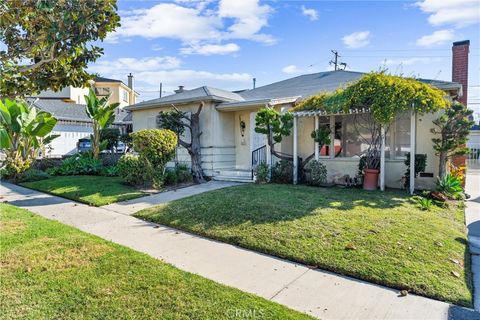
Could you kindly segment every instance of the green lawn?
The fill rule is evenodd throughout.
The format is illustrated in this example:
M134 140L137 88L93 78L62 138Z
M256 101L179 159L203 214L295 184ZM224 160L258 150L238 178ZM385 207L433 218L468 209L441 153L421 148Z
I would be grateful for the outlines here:
M255 316L263 314L265 319L311 319L305 315L259 297L214 282L193 274L188 273L146 255L87 234L71 227L40 217L30 212L13 206L0 203L0 302L1 308L0 319L224 319L236 314Z
M247 185L218 190L186 198L138 212L135 216L262 252L392 287L466 306L472 306L471 277L463 210L453 205L448 209L434 208L430 211L421 211L403 191L369 192L357 189L321 188L301 186L267 184L269 185Z
M112 203L140 197L147 194L133 187L123 184L119 177L91 176L75 175L77 176L59 176L39 181L22 183L21 185L30 188L49 193L91 205L98 206L106 205Z

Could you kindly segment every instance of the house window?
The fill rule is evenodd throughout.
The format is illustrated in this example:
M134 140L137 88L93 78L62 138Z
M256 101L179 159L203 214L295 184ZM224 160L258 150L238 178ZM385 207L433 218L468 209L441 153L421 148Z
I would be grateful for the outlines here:
M100 96L106 96L110 94L110 92L111 92L109 87L95 87L95 93Z
M123 93L123 100L124 102L128 102L128 92L124 90Z
M394 158L405 158L406 153L410 152L410 114L406 113L404 114L398 115L396 119L394 124L392 124L393 128L393 134Z
M354 114L356 115L335 116L335 138L334 143L335 153L335 157L350 157L357 158L365 154L372 140L376 135L371 124L371 116L368 114ZM386 130L385 158L389 159L404 159L407 152L410 151L410 114L403 114L398 116L392 124ZM377 126L375 129L380 130Z

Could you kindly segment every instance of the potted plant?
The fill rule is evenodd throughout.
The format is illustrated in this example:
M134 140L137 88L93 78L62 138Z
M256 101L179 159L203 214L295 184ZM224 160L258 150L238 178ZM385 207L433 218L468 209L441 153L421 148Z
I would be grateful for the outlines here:
M359 163L359 169L360 173L363 177L363 188L366 190L376 190L378 187L378 178L380 171L380 158L381 136L381 127L379 123L375 121L370 113L355 115L354 122L355 130L357 134L356 135L360 141L368 146L361 157Z

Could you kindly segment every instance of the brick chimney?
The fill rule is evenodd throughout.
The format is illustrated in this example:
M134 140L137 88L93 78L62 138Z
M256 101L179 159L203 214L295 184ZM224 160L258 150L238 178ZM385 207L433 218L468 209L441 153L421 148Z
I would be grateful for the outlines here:
M452 81L462 84L462 96L458 99L462 104L467 105L468 89L468 60L470 40L465 40L463 41L454 42L452 48Z

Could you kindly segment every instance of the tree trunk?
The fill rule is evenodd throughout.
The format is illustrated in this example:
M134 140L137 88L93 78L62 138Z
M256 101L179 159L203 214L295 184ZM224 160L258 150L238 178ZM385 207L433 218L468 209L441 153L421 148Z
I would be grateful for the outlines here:
M446 174L447 160L448 160L446 151L441 151L439 157L439 176L441 180Z
M197 112L192 114L190 123L191 133L191 142L189 150L188 149L191 159L192 172L196 182L199 183L205 182L205 181L201 164L201 150L200 137L202 133L200 130L200 119L199 117L203 103Z

